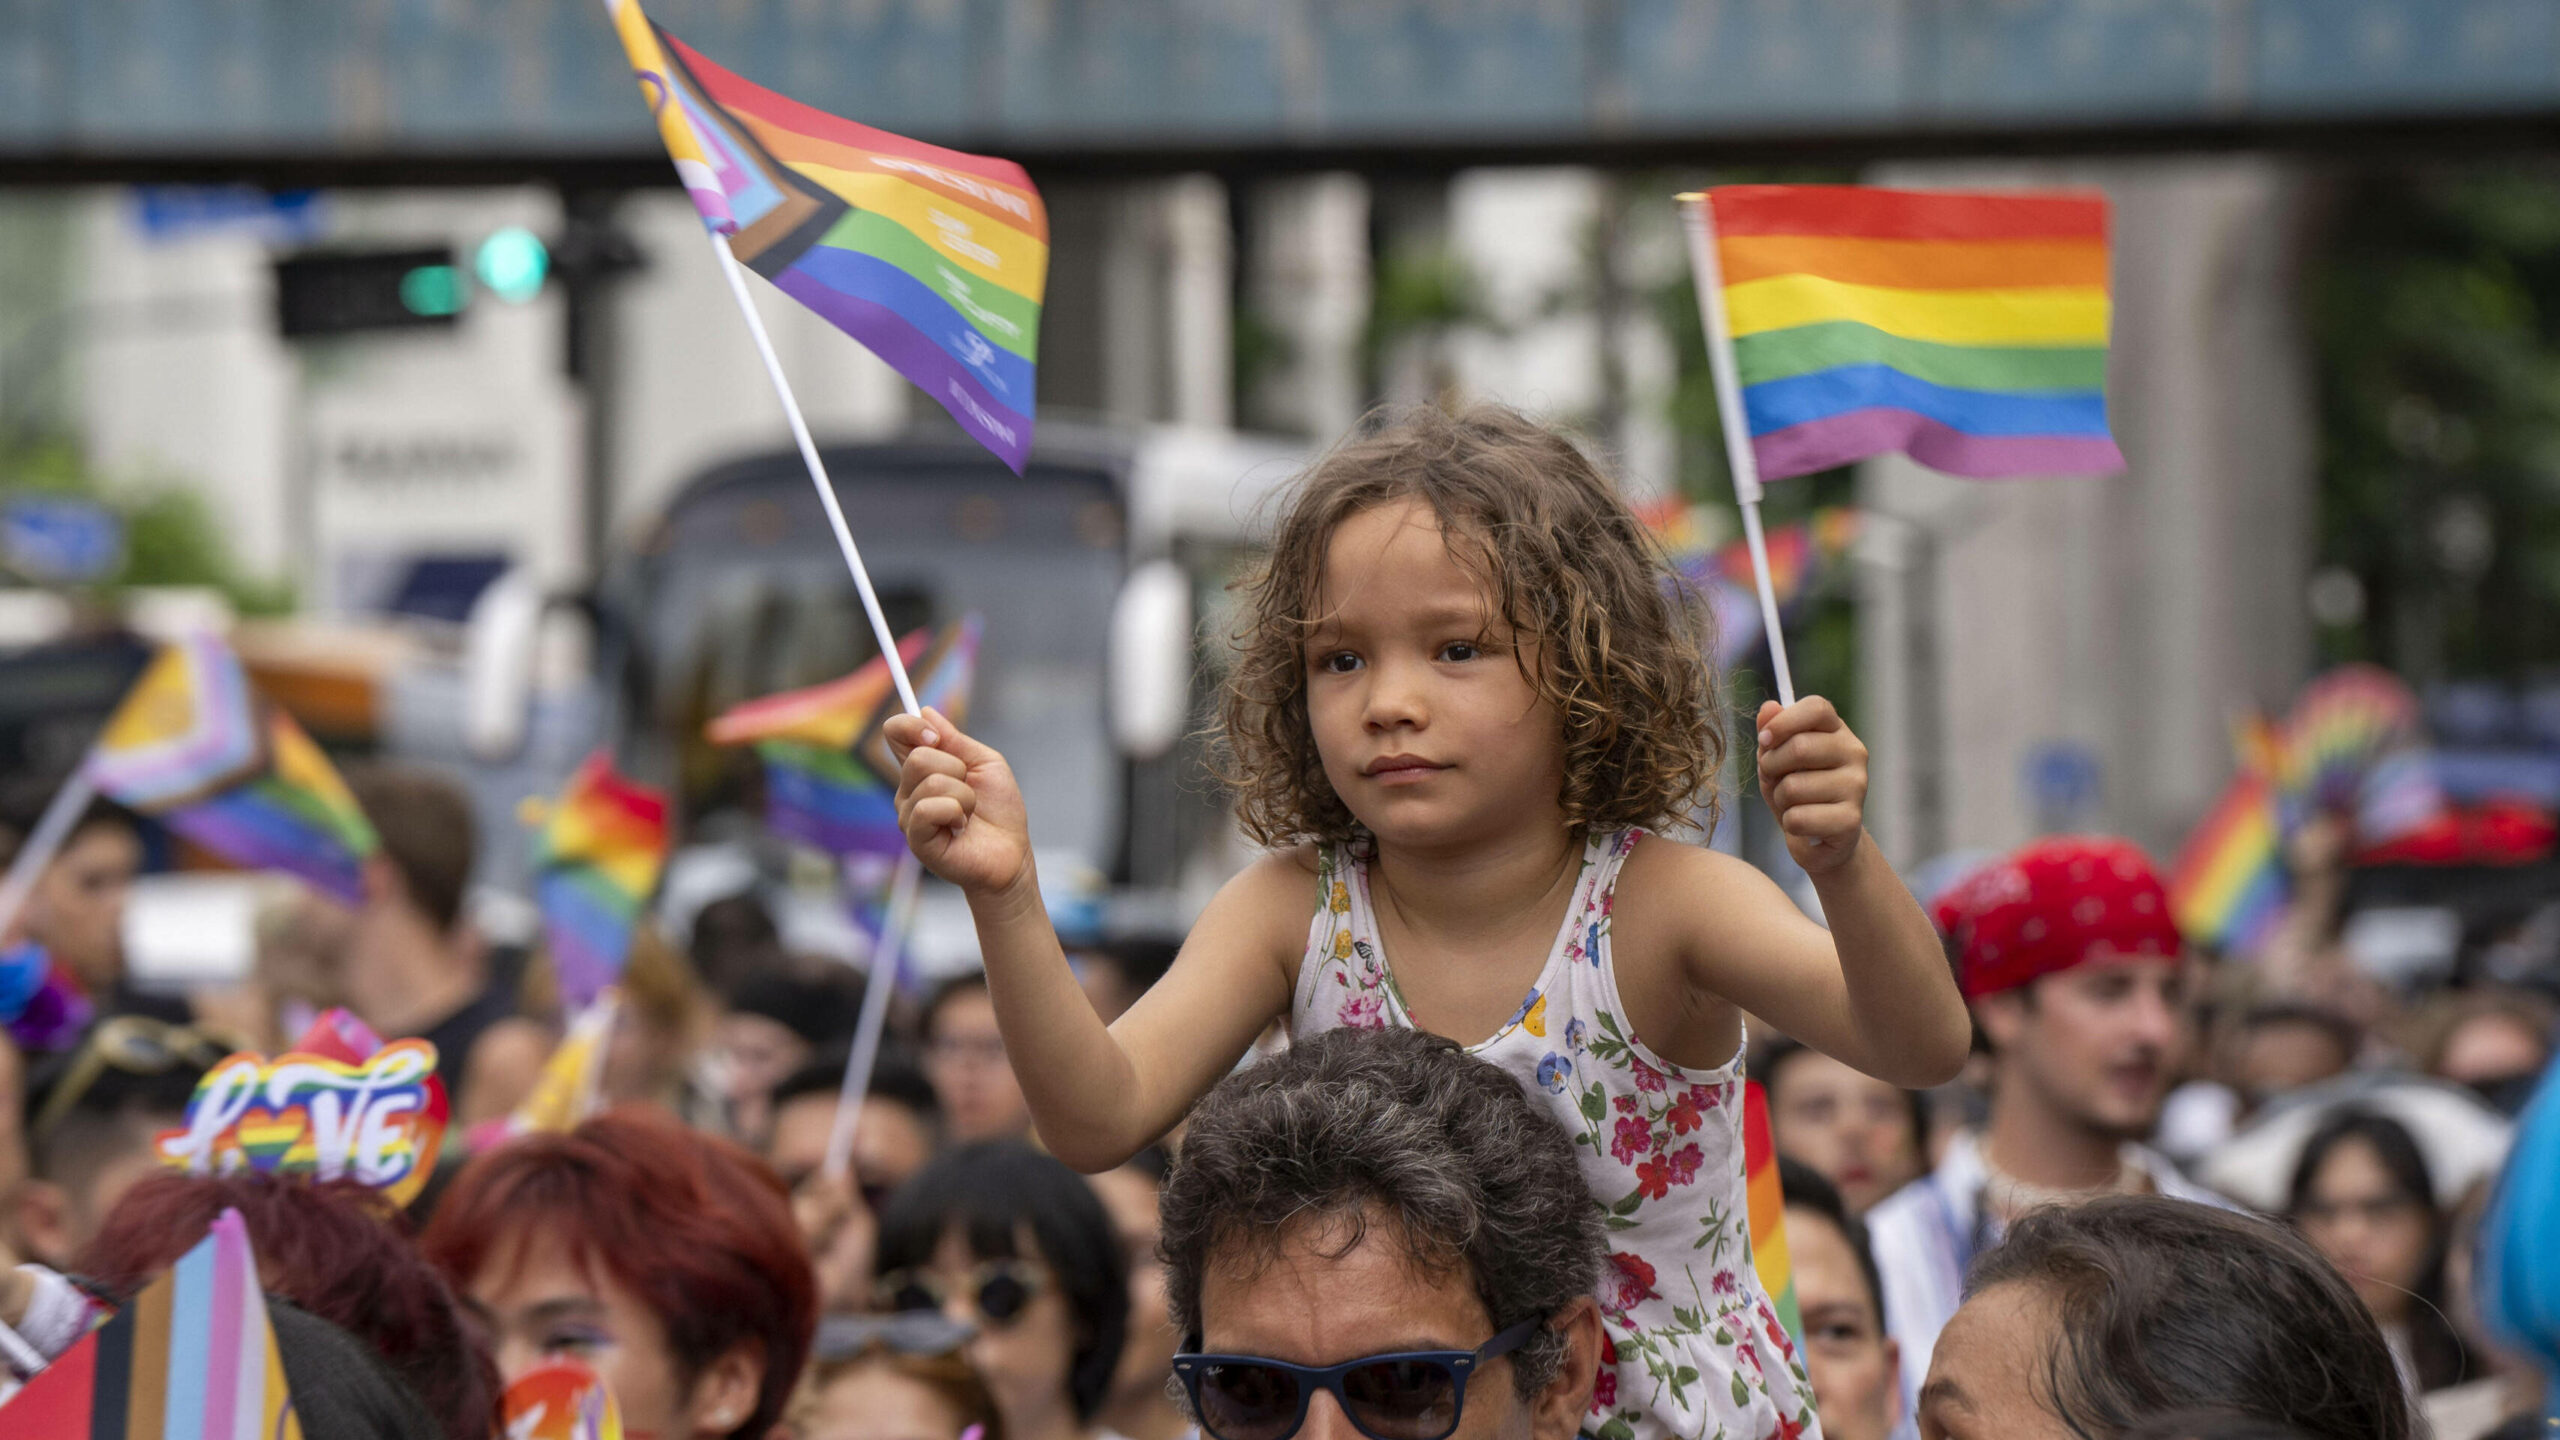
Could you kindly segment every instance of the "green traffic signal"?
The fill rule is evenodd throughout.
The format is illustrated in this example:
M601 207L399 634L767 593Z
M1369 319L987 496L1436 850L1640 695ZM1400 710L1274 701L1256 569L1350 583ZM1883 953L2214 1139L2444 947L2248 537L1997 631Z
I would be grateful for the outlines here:
M493 232L476 249L473 270L481 285L504 301L516 304L528 303L538 295L548 274L549 256L544 242L527 228L512 226Z
M402 305L413 314L428 317L450 316L459 313L463 305L462 283L458 271L449 263L415 267L403 275L399 284L399 294Z

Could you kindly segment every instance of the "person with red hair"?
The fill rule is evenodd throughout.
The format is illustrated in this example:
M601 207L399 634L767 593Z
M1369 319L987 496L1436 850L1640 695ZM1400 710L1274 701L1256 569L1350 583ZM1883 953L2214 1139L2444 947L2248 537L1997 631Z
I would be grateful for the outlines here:
M421 1246L488 1326L500 1373L509 1382L547 1359L573 1358L593 1367L617 1398L627 1433L662 1440L763 1440L780 1422L808 1353L818 1314L810 1262L779 1179L746 1151L648 1111L625 1108L591 1119L571 1132L522 1136L473 1159L441 1199Z
M498 1422L499 1393L495 1365L443 1278L415 1251L397 1211L377 1192L351 1181L316 1182L301 1178L254 1174L203 1178L171 1173L144 1179L124 1195L76 1259L81 1278L112 1295L132 1295L198 1243L224 1209L239 1209L251 1240L263 1290L341 1328L372 1349L432 1415L446 1440L487 1440Z

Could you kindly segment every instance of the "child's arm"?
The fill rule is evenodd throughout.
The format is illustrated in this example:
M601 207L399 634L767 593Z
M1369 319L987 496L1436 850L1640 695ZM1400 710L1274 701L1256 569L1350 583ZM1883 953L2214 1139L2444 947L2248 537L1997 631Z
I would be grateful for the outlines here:
M898 801L907 841L929 870L962 889L973 913L998 1024L1042 1141L1062 1160L1088 1173L1111 1168L1170 1129L1288 1003L1296 957L1313 910L1313 877L1288 856L1269 857L1226 884L1200 917L1172 968L1118 1022L1106 1029L1080 989L1041 901L1020 792L1003 757L929 709L924 718L895 716L884 729L902 764Z
M1968 1054L1971 1026L1934 927L1863 829L1867 752L1827 700L1808 696L1789 708L1766 702L1758 715L1760 785L1794 857L1815 884L1829 931L1805 918L1773 883L1746 865L1694 849L1684 857L1701 883L1675 887L1689 979L1777 1026L1786 1033L1872 1075L1915 1089L1943 1083L1959 1070Z

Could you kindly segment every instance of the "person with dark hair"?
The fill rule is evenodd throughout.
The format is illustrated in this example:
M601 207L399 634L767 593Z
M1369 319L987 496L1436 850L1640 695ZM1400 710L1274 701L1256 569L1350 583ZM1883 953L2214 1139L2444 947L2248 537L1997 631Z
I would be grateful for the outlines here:
M1982 1254L1968 1275L1966 1300L1939 1336L1921 1397L1920 1434L1928 1440L2110 1440L2163 1413L2196 1407L2293 1427L2306 1440L2412 1440L2415 1414L2380 1330L2346 1281L2298 1236L2280 1224L2186 1201L2148 1196L2112 1196L2034 1211L2013 1223L2003 1244Z
M1812 1168L1834 1187L1852 1215L1862 1215L1887 1196L1919 1176L1926 1167L1926 1097L1867 1074L1790 1038L1778 1035L1753 1046L1749 1073L1765 1090L1773 1141L1778 1151Z
M2042 838L1976 871L1942 895L1934 908L1980 1036L1992 1053L1993 1077L1986 1125L1951 1137L1935 1170L1878 1204L1866 1217L1884 1284L1886 1328L1900 1345L1906 1414L1914 1414L1936 1336L1961 1301L1967 1266L1995 1246L2017 1217L2044 1206L2077 1204L2108 1194L2156 1194L2221 1203L2146 1144L2189 1044L2186 1002L2190 968L2164 887L2144 853L2126 841L2103 837Z
M2331 1009L2297 1001L2270 1001L2253 1006L2236 1019L2229 1043L2228 1065L2232 1086L2239 1093L2243 1118L2272 1099L2338 1076L2352 1066L2362 1044L2362 1035L2355 1023Z
M94 1026L78 1048L35 1067L29 1076L25 1130L31 1174L12 1194L0 1197L0 1239L19 1255L64 1270L127 1190L160 1170L153 1139L160 1131L178 1127L199 1077L236 1047L199 1031L138 1015L112 1016Z
M2306 1140L2291 1177L2286 1212L2315 1248L2340 1270L2376 1320L2412 1393L2422 1394L2462 1383L2468 1376L2467 1347L2449 1317L2446 1277L2449 1219L2437 1204L2427 1162L2412 1134L2398 1119L2351 1107L2328 1117Z
M1129 937L1076 947L1068 955L1079 983L1097 1015L1107 1024L1126 1012L1135 1001L1165 975L1181 947L1178 939Z
M1172 1396L1170 1363L1182 1339L1172 1324L1166 1297L1165 1270L1156 1250L1160 1234L1160 1198L1170 1159L1163 1148L1150 1146L1118 1168L1087 1177L1112 1218L1128 1266L1130 1285L1128 1336L1103 1415L1107 1427L1130 1440L1182 1440L1194 1427Z
M137 990L127 977L122 936L123 917L129 894L146 858L140 825L133 813L103 798L90 802L28 894L21 919L23 937L40 945L101 1014L140 1014L175 1025L189 1022L192 1008L184 998ZM60 782L49 779L40 789L28 788L27 829Z
M1161 1220L1169 1309L1187 1344L1174 1363L1207 1440L1288 1440L1305 1428L1402 1440L1571 1440L1587 1422L1596 1436L1619 1433L1618 1371L1603 1367L1603 1313L1677 1280L1609 1248L1602 1209L1584 1183L1572 1139L1501 1069L1422 1031L1332 1029L1225 1079L1197 1105L1163 1196ZM1709 1295L1702 1324L1758 1326L1761 1307ZM1786 1418L1787 1434L1810 1434L1808 1415Z
M653 1110L609 1111L569 1132L520 1136L472 1159L444 1196L420 1244L489 1329L502 1377L509 1383L545 1360L571 1357L592 1366L616 1397L628 1433L666 1440L762 1440L779 1423L809 1349L818 1314L809 1263L781 1184L761 1162L732 1144L685 1128Z
M1003 1138L1028 1138L1032 1124L1030 1108L1008 1057L983 972L972 972L945 981L929 998L921 1018L925 1064L951 1141L961 1143Z
M376 1192L349 1181L326 1182L259 1174L219 1177L162 1174L142 1181L126 1194L80 1254L75 1268L84 1280L115 1294L132 1294L189 1250L225 1209L239 1209L253 1247L262 1288L363 1341L434 1415L446 1440L486 1440L498 1420L499 1390L496 1367L443 1278L415 1252L396 1213Z
M1127 1269L1109 1216L1085 1178L1021 1141L997 1140L965 1145L938 1157L890 1197L880 1215L878 1302L892 1312L936 1311L976 1331L964 1353L993 1393L1009 1440L1114 1440L1098 1423L1124 1343L1128 1306Z
M1797 1294L1807 1367L1825 1440L1884 1440L1900 1424L1899 1347L1884 1331L1881 1283L1864 1226L1850 1214L1839 1191L1815 1168L1781 1154L1779 1162L1788 1251Z
M863 981L855 972L828 962L798 962L748 976L730 992L728 1008L715 1024L714 1039L724 1076L731 1134L752 1147L763 1148L770 1136L775 1087L826 1047L848 1042L857 1025L863 997Z
M511 1110L529 1093L553 1045L545 1028L519 1014L514 987L495 977L487 944L465 917L464 906L477 848L469 795L445 776L419 766L371 763L349 767L345 782L380 837L380 849L363 864L364 901L351 915L316 895L306 902L309 931L334 938L347 1007L386 1039L421 1038L435 1044L457 1134Z
M2278 1419L2219 1410L2183 1410L2149 1417L2124 1432L2120 1440L2304 1440L2303 1433Z
M879 1208L891 1194L924 1167L937 1148L937 1120L931 1088L903 1047L884 1048L877 1060L853 1136L850 1183L822 1173L838 1114L850 1046L840 1044L823 1051L776 1087L772 1095L773 1121L765 1157L792 1192L794 1214L813 1257L822 1310L861 1309L870 1299Z

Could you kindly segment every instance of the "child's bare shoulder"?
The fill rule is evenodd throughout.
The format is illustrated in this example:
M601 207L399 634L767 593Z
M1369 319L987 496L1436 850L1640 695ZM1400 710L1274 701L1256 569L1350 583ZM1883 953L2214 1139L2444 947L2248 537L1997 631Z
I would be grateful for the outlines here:
M1230 944L1243 952L1282 961L1293 975L1317 907L1318 856L1314 847L1303 845L1266 852L1225 883L1193 929L1195 938L1212 931L1224 949Z
M1769 918L1796 919L1801 914L1772 880L1745 860L1684 841L1648 834L1627 857L1620 874L1612 912L1612 930L1623 939L1672 955L1693 955L1703 937Z

